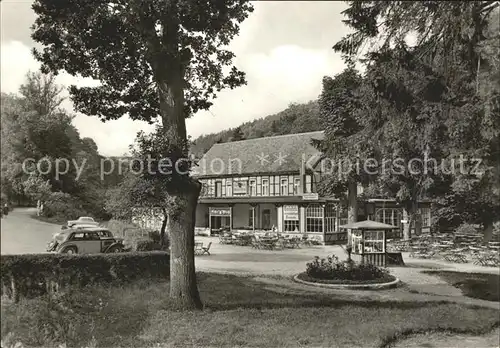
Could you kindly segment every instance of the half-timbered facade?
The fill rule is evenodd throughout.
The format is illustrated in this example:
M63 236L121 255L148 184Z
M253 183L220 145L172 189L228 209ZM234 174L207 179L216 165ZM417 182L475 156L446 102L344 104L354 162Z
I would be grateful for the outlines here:
M201 159L193 174L202 182L203 186L196 214L196 227L211 232L218 231L222 229L251 231L269 231L274 227L281 233L306 235L328 243L344 242L347 235L337 227L347 223L347 209L335 198L318 196L317 186L321 178L321 154L312 144L313 140L323 139L323 132L310 132L215 144ZM404 210L396 204L395 200L367 200L359 202L358 220L370 219L398 226L402 228L405 218ZM430 228L430 211L428 203L423 203L422 208L424 230Z

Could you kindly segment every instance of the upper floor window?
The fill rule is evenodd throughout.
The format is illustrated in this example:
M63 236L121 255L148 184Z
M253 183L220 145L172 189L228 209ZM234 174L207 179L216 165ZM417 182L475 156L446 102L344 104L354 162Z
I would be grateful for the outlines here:
M265 178L267 179L262 179L262 196L268 196L269 194L269 179Z
M288 179L286 178L282 178L281 181L281 195L285 196L288 195Z
M294 195L296 195L300 194L300 178L295 178L294 181Z
M256 196L256 180L254 179L253 179L249 180L250 197L251 196Z

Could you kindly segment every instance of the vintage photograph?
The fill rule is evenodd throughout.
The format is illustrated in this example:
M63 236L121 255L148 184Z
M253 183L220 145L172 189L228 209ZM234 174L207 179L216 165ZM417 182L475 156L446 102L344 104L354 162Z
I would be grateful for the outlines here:
M320 1L176 0L4 0L0 2L1 25L1 257L1 348L98 348L249 347L500 348L500 1Z

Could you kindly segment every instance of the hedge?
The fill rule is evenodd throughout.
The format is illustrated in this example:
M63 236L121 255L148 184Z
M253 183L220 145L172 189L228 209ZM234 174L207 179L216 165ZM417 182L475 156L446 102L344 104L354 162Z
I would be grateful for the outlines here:
M170 259L168 253L159 251L143 252L100 254L81 255L49 254L0 255L2 294L17 302L20 297L31 297L47 293L56 292L69 287L81 287L98 283L119 283L144 278L167 278L170 273Z

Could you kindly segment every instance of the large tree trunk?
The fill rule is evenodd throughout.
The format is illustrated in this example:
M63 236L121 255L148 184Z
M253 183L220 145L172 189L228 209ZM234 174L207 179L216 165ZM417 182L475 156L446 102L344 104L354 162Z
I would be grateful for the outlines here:
M355 180L351 179L348 183L348 224L352 223L357 222L358 205L357 202L357 183ZM351 245L352 244L351 239L352 241L351 235L352 237L352 230L348 228L348 232L347 239L349 245Z
M357 216L358 211L357 192L357 182L353 180L350 180L348 184L348 223L352 223L357 222L358 214Z
M160 232L160 245L162 248L163 250L166 246L168 249L167 241L165 237L165 233L167 225L168 220L168 216L166 211L164 208L164 216Z
M173 198L167 209L168 216L166 225L170 238L170 295L179 309L201 309L202 305L197 287L194 254L194 231L197 201L201 190L201 184L196 180L189 178L189 173L183 173L176 167L176 163L188 158L188 144L187 139L184 89L186 84L184 79L185 69L191 58L179 51L179 19L174 16L169 16L169 21L162 21L162 43L152 42L150 54L158 92L162 125L170 148L168 152L173 167L171 177L172 181L167 189L167 193ZM177 1L167 2L168 11L176 12ZM156 30L153 24L150 30Z
M170 209L168 218L167 227L169 231L171 240L170 261L170 297L176 301L176 306L181 309L202 309L202 305L197 286L195 269L194 248L194 241L195 235L194 231L197 201L201 189L201 185L193 180L191 189L175 196L175 206Z
M485 223L483 229L484 236L483 237L484 242L488 242L491 241L493 234L493 222L490 221L490 222Z
M407 240L411 239L411 226L412 222L411 217L411 212L406 209L404 209L404 220L407 222L403 224L403 239L406 240Z

